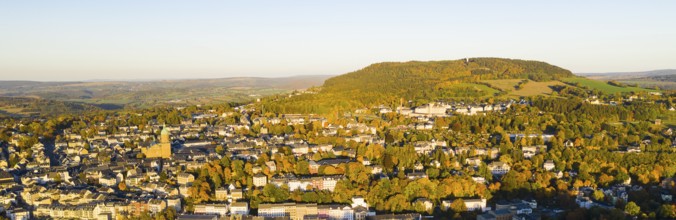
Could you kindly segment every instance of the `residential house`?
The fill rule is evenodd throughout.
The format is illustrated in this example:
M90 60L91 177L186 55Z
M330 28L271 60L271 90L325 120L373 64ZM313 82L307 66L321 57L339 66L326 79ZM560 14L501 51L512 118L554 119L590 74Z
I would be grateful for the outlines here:
M550 171L554 169L555 167L555 163L551 160L547 160L543 165L543 167L545 170Z
M503 162L496 161L489 164L488 167L492 174L497 175L502 175L507 173L511 168L509 165Z
M188 173L179 173L177 177L177 180L178 184L183 185L191 186L195 179L195 178L192 174Z

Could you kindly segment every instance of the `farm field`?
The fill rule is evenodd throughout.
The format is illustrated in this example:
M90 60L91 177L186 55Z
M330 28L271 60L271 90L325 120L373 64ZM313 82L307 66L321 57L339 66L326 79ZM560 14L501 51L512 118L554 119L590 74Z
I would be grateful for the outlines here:
M468 83L461 83L450 86L448 89L450 90L458 97L475 96L475 94L478 94L483 93L484 95L477 97L489 97L499 92L499 91L488 86L482 84Z
M558 85L563 85L565 84L559 81L554 81L540 82L530 81L524 85L522 89L517 90L515 87L518 83L522 81L521 79L506 79L502 80L487 80L481 81L489 84L492 86L508 92L507 96L518 97L526 96L543 95L550 95L555 91L550 87Z
M640 79L618 80L619 82L629 84L636 84L641 87L644 88L653 88L657 87L662 90L676 90L676 82L666 81L659 81L653 80L646 78L640 78Z
M576 78L566 78L561 80L564 82L573 83L577 83L581 86L590 87L588 88L597 89L606 93L620 93L629 92L650 91L654 91L654 90L635 87L621 87L610 85L606 82L584 78L574 77Z

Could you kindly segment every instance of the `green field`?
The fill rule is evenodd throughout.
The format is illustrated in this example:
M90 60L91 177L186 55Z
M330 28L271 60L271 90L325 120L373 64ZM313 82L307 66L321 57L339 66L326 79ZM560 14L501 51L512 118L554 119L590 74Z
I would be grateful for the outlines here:
M636 84L639 86L643 88L653 88L657 87L661 89L662 90L676 90L676 82L664 81L658 81L647 79L632 79L628 80L618 80L619 82L629 84Z
M655 90L633 87L619 87L611 85L604 81L595 80L584 78L577 77L573 78L566 78L561 80L568 83L577 83L581 86L588 87L592 89L597 89L605 93L613 94L614 93L636 92L647 91L653 91Z
M490 84L490 85L503 91L510 91L515 90L515 85L521 81L523 81L520 79L502 79L498 80L482 80L481 82Z
M672 127L676 127L676 112L672 111L668 111L667 114L662 115L657 118L662 119L662 124Z
M446 89L456 92L454 93L459 94L455 97L476 97L476 94L483 93L485 94L477 97L488 97L492 96L497 93L499 93L499 91L488 86L480 84L470 83L458 83L460 84L455 84Z
M524 85L522 89L516 90L515 86L523 80L520 79L505 79L501 80L485 80L480 82L487 83L494 87L508 92L508 96L519 97L525 96L546 95L550 95L554 92L551 86L560 85L564 85L563 83L558 81L554 81L540 82L530 81Z

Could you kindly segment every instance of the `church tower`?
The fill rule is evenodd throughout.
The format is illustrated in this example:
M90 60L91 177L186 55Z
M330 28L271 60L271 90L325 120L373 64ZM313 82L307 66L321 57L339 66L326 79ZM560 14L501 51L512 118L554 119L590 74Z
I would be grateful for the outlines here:
M171 158L172 153L171 150L171 140L170 136L171 134L166 125L165 125L160 134L160 138L159 143L149 147L143 148L141 149L142 153L147 157L145 158L164 158L166 159Z
M160 143L162 144L169 143L171 142L170 137L170 132L167 130L166 125L165 125L161 132L160 139Z

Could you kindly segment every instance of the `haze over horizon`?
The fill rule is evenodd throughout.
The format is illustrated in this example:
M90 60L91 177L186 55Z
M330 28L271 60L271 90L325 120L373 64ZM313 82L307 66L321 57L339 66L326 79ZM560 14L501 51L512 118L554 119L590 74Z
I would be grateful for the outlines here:
M217 78L250 76L261 77L279 77L301 75L336 75L354 71L376 62L422 60L450 60L468 57L498 57L544 61L580 73L645 71L676 68L672 59L676 56L676 31L672 26L676 16L672 11L676 3L672 1L638 2L630 1L574 2L557 3L532 1L514 2L493 1L480 3L473 2L451 3L440 1L407 2L399 1L385 1L369 2L343 1L339 3L315 2L248 1L244 3L214 2L156 1L141 2L131 1L102 2L76 1L7 1L0 4L0 80L65 81L79 81L97 79L122 80Z

